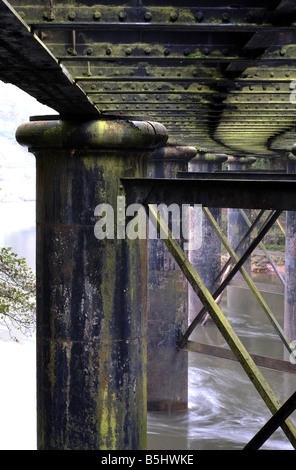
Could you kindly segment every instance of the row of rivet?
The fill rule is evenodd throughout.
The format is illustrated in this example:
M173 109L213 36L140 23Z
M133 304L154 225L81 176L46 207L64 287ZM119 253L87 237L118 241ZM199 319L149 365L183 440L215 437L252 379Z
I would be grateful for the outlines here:
M43 12L43 19L50 21L55 20L55 15L51 12ZM127 20L128 16L127 11L120 11L118 14L118 20L122 22ZM178 20L179 16L178 12L171 11L169 17L170 21L174 22ZM77 14L74 10L68 11L68 20L73 21L77 19ZM146 11L143 16L143 18L146 22L150 22L153 17L152 12ZM202 11L200 11L194 14L195 20L198 22L202 22L204 18ZM230 23L230 15L227 13L223 13L221 18L222 22L226 23ZM93 14L93 20L98 21L102 19L102 15L100 11L95 11ZM24 12L20 12L21 16L25 16Z
M213 77L215 71L211 70L206 71L203 76L202 78L199 73L197 71L193 71L191 75L195 77L199 75L199 79L205 79ZM183 74L180 72L176 72L175 76L168 75L167 77L169 80L174 79L177 77L183 79L181 80L186 80L190 77L189 76L188 72L185 71ZM136 72L132 69L129 73L129 74L122 70L122 74L121 79L124 79L124 77L131 76L135 76ZM99 70L94 74L99 77L103 77L103 72ZM117 70L114 71L114 76L119 76L120 72ZM148 71L145 72L146 76L151 76L152 72ZM166 75L164 72L160 73L160 77L165 77ZM89 75L89 69L87 72L81 74L84 75ZM108 78L112 76L111 72L108 76ZM93 75L93 73L90 74Z
M116 87L112 87L109 85L104 85L103 89L106 90L110 90L115 91L115 89L119 90L119 91L123 89L123 85L119 85ZM151 88L147 85L148 84L144 85L142 90L137 90L139 92L143 91L141 92L149 91L149 89L154 92L155 91L155 87L151 87ZM91 87L92 90L96 90L101 91L101 88L96 85L97 84L92 84ZM158 90L162 90L163 86L167 89L167 85L160 85L160 84L156 86ZM136 90L137 86L135 84L131 84L130 86L131 90ZM200 91L203 89L202 85L198 85L196 89ZM177 89L173 86L169 86L171 91L175 91ZM188 90L189 86L190 85L185 85L183 86L184 90ZM179 93L179 90L177 90L177 93Z
M195 52L191 52L189 48L185 48L183 51L183 55L186 57L193 53L195 59L200 57ZM146 48L145 46L144 52L146 55L150 55L152 51L151 47L147 46ZM85 52L86 52L86 55L92 55L94 52L92 47L88 47ZM108 55L112 55L112 48L108 46L105 50L105 54ZM171 51L171 49L167 48L165 48L163 52L164 56L166 56L170 55ZM132 48L127 48L124 53L128 56L129 56L133 53ZM210 54L210 50L208 48L204 48L203 53L206 56ZM222 52L224 56L228 56L229 52L229 50L224 48ZM69 47L67 50L68 54L72 55L73 53L73 48Z

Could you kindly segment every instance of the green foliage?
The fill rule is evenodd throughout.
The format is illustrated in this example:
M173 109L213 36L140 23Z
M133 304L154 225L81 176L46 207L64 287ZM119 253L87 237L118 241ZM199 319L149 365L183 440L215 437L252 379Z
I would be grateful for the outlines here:
M25 335L31 335L35 329L36 317L36 280L32 270L28 267L24 258L19 258L12 250L12 248L0 248L0 323L6 325L12 336L15 329ZM18 341L16 337L13 338Z

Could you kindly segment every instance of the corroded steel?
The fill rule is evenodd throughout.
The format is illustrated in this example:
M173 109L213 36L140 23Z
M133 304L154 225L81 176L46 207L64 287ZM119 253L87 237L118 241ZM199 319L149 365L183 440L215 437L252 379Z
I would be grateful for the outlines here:
M202 301L226 341L245 371L269 409L274 414L280 409L281 404L265 379L255 364L248 352L235 333L230 324L219 308L211 295L190 263L188 259L178 243L171 235L163 240L170 252L176 260L191 285L196 293ZM280 425L295 449L296 447L296 430L292 422L288 419ZM153 206L149 206L151 213L154 218L153 223L158 226L158 230L164 229L164 222L158 213L154 210Z
M147 403L148 411L173 411L186 409L188 405L188 358L186 354L182 355L178 354L177 347L180 334L186 329L188 321L187 298L187 281L177 264L163 243L161 239L153 239L149 237L148 244L147 315L148 320L147 329ZM149 155L147 170L148 177L156 177L176 178L178 171L187 169L188 163L197 153L195 147L185 147L174 145L159 148Z
M126 227L116 210L118 197L124 199L120 186L120 177L127 175L139 176L146 172L146 160L151 148L164 144L167 137L165 128L157 123L117 122L81 122L40 121L24 124L17 130L17 140L36 155L37 174L37 396L38 449L66 450L145 449L146 442L146 239L131 240L117 236L101 238L95 237L95 227L101 214L96 212L96 206L105 202L114 210L114 225Z
M0 65L0 79L16 85L33 96L42 103L65 115L68 114L92 117L98 117L99 113L93 104L80 87L75 86L74 79L66 69L58 62L56 58L42 42L33 32L23 20L21 16L14 12L9 3L5 0L1 0L0 5L0 18L1 40L0 50L1 54Z
M235 354L229 349L217 346L202 343L194 341L189 340L186 344L183 349L184 350L212 356L226 359L228 360L237 361ZM285 372L292 374L296 374L296 366L290 362L278 359L263 356L254 354L249 354L257 366L263 368Z
M19 66L12 56L28 57L14 37L22 28L12 30L13 42L17 49L9 58L9 68L6 62L10 39L4 24L0 31L1 45L4 39L3 57L0 78L12 81L46 102L63 115L72 113L81 114L84 107L88 108L86 98L103 114L144 119L148 116L155 121L164 122L170 133L172 142L177 141L184 145L195 145L200 151L237 154L251 154L265 157L285 154L289 150L290 142L289 134L295 125L295 104L293 100L293 82L296 78L295 59L296 31L293 8L286 2L272 2L245 0L238 5L215 1L203 2L171 0L167 1L146 0L125 4L118 1L97 3L86 0L67 2L60 0L33 2L29 0L10 0L10 4L15 8L23 26L35 34L29 41L42 43L62 68L76 83L64 88L65 99L58 96L58 79L48 80L43 66L36 62L29 65L36 68L36 80L27 72L19 79ZM270 110L278 112L281 123L263 118ZM72 94L80 96L75 103L70 99ZM230 111L235 121L228 119Z
M215 174L208 175L204 178L201 177L197 180L181 178L174 181L166 179L149 179L143 178L135 179L125 178L121 180L126 190L128 203L136 202L142 204L155 204L164 203L168 205L175 202L182 204L201 204L206 207L234 207L239 209L243 208L266 209L296 210L296 202L295 198L296 184L296 179L280 174L275 178L274 175L262 177L257 180L256 175L244 179L242 173L239 178L227 179L215 178Z

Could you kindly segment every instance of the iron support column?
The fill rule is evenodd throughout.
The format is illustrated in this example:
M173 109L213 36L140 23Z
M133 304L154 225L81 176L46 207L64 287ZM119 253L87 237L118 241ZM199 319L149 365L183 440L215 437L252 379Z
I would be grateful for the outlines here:
M188 353L177 352L178 334L186 330L188 320L187 281L181 270L164 243L160 238L154 239L149 238L148 245L148 305L147 309L148 323L148 334L147 338L148 352L147 383L147 395L148 411L173 411L187 408L188 402ZM194 147L188 147L172 145L167 145L166 147L158 148L148 158L148 176L154 178L176 178L178 171L188 171L188 161L198 153ZM182 206L174 205L176 213L168 211L168 215L178 217L177 223L182 223Z
M228 238L231 245L234 249L236 248L249 228L247 223L240 211L240 209L228 208ZM234 157L228 156L228 170L233 170L242 172L250 168L252 164L256 161L256 157ZM236 253L240 256L245 252L248 247L250 243L250 239L247 238ZM250 273L251 267L251 261L250 259L246 261L244 268ZM250 215L250 210L244 210L249 218Z
M286 226L285 249L285 297L284 320L284 330L290 341L296 340L296 211L286 211ZM296 157L290 154L290 157L286 163L287 173L296 174Z
M35 154L37 169L37 415L38 449L55 450L103 450L145 449L146 444L146 239L128 239L126 231L124 195L120 181L121 177L146 175L146 158L153 148L165 144L167 137L165 128L156 122L101 121L83 122L48 121L27 123L17 129L17 140Z
M203 212L202 215L202 239L200 248L196 249L190 249L189 254L189 260L198 273L208 290L213 293L216 287L215 280L221 269L221 241L213 229L211 224ZM190 161L190 170L194 172L208 172L221 171L223 162L227 161L227 155L221 154L201 154ZM202 303L196 295L190 284L188 288L189 308L189 321L193 320L202 307ZM210 210L213 216L220 226L221 219L221 208L211 208ZM194 224L194 220L191 222Z

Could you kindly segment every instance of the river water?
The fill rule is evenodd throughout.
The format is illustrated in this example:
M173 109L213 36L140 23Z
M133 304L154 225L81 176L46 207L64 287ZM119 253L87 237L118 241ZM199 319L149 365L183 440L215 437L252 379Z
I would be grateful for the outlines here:
M148 450L240 450L272 416L265 404L239 364L235 362L196 353L189 353L189 403L188 410L171 414L156 412L148 414ZM1 386L0 391L0 450L36 449L35 427L36 417L35 386L35 337L22 339L20 343L10 341L5 330L0 327L0 354L5 360L0 361ZM284 358L283 346L277 334L249 290L240 287L230 286L224 296L221 308L249 352L281 359ZM34 202L0 204L0 246L11 246L18 254L27 258L28 263L34 270L35 260L35 218ZM282 372L260 369L278 398L283 402L296 390L296 376ZM197 328L191 338L209 344L225 346L225 341L213 323L209 322L206 326ZM284 295L261 293L279 322L283 325ZM288 450L293 448L282 431L278 430L264 445L261 449ZM263 275L255 280L261 282L279 284L275 278L270 275ZM291 417L296 424L295 413Z

